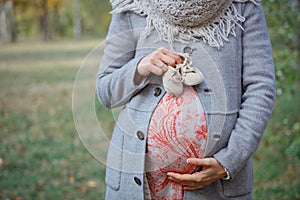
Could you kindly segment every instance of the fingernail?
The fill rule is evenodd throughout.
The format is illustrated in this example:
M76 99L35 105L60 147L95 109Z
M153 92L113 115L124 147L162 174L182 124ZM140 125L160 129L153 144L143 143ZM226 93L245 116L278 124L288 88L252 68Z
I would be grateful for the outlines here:
M190 163L190 160L188 159L185 161L188 163Z

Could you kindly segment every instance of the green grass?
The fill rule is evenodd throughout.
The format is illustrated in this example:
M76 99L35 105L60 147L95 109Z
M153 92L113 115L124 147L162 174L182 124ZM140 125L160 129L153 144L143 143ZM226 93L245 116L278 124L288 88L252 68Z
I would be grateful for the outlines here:
M23 42L13 45L5 44L0 47L0 131L0 157L2 161L0 165L0 199L103 199L105 190L104 179L104 166L93 158L85 149L80 141L74 126L72 111L72 93L73 85L77 71L85 57L99 42L94 40L78 42L66 41L58 41L53 43Z
M21 42L13 45L4 43L0 47L0 200L16 199L103 199L105 191L104 176L105 169L103 165L97 161L89 154L80 141L75 128L72 112L72 90L76 74L82 62L91 49L97 45L98 41L91 40L78 42L70 41L57 41L49 43L29 42ZM278 98L271 120L255 157L255 177L254 200L289 200L300 199L300 173L299 169L300 163L300 106L299 81L292 86L296 92L290 93L285 90ZM98 121L105 132L111 132L114 122L110 112L104 109L96 103ZM286 66L285 60L276 60L277 66ZM275 50L274 54L276 59L280 53Z
M292 95L285 94L283 95L279 95L268 127L264 135L259 148L255 155L255 186L254 195L255 199L286 200L293 200L300 199L300 152L300 118L299 114L300 110L299 104L300 100L300 94L299 92Z

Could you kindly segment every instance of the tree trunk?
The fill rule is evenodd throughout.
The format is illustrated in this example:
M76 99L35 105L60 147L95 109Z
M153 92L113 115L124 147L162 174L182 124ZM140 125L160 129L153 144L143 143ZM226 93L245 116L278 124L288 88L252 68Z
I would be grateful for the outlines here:
M18 26L15 15L16 15L15 12L14 8L13 10L12 8L10 20L11 28L10 33L11 31L11 37L10 39L12 43L13 41L13 43L17 41L17 28Z
M6 17L6 13L4 9L2 9L1 12L0 21L1 35L1 39L2 41L6 41L7 39L7 28Z
M45 41L48 40L48 11L47 0L43 0L42 3L41 8L42 6L42 15L41 15L39 20L40 24L40 36L41 40Z
M81 24L80 7L80 0L73 0L73 35L74 39L80 39L81 35Z
M53 32L55 36L56 34L56 36L60 34L59 31L59 21L60 17L59 14L59 10L58 12L59 8L57 4L54 8L53 15L53 19L51 19L55 22L53 23L52 21L53 25Z
M1 40L6 41L7 41L8 25L9 25L11 32L12 30L14 30L14 37L12 37L11 38L11 42L15 42L17 37L17 32L16 27L14 27L12 26L16 26L15 17L15 11L13 7L13 2L11 1L7 1L2 4L0 4L0 26L1 36ZM11 34L11 36L12 36L12 31ZM15 28L13 29L11 28Z

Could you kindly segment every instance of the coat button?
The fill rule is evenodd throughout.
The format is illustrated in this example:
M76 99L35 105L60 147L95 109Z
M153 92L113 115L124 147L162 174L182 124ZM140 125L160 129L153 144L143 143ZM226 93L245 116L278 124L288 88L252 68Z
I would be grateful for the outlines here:
M134 177L134 180L137 185L141 185L142 184L141 180L137 177Z
M185 48L184 46L183 52L186 53L191 54L192 52L192 48L188 46L186 46Z
M142 131L137 131L137 133L136 133L138 138L141 140L144 140L145 136L144 138L144 135Z
M202 90L206 93L211 93L212 91L213 90L209 88L205 88Z
M197 50L194 48L192 49L191 47L187 46L185 48L184 46L183 52L186 53L190 54L190 55L195 51Z
M162 92L160 88L158 87L154 89L154 96L158 97L161 93Z
M220 140L221 137L220 134L214 134L213 137L214 139L219 140Z

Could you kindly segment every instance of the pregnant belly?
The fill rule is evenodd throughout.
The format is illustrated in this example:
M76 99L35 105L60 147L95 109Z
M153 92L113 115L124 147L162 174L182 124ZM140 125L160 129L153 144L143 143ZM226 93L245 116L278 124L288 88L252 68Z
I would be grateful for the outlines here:
M206 119L202 105L195 90L191 87L186 87L182 95L177 98L171 95L166 94L159 103L153 114L149 127L147 144L146 165L145 164L147 178L152 196L155 195L160 195L164 196L178 194L178 187L182 188L182 186L178 185L174 182L170 182L166 177L167 172L191 173L195 170L195 166L188 165L185 159L192 157L201 158L204 152L206 143L207 128Z

